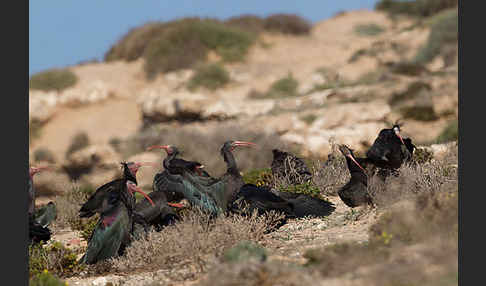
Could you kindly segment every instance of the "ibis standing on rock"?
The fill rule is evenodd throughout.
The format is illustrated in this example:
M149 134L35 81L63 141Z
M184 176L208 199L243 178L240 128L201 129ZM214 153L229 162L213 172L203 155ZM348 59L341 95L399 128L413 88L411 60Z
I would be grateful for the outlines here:
M338 194L342 201L349 207L353 208L361 205L368 204L373 205L372 199L367 190L368 182L368 177L365 170L362 165L370 160L366 158L356 158L353 153L352 149L345 145L340 145L339 148L340 152L345 156L348 168L351 175L350 181L339 190Z
M123 173L123 177L110 182L99 187L82 206L79 212L81 217L89 217L97 213L101 215L90 238L86 252L80 260L80 263L92 264L118 255L122 255L125 248L130 242L133 229L133 221L137 218L134 212L135 200L134 193L139 192L153 204L152 200L142 191L137 186L136 173L144 163L122 162Z

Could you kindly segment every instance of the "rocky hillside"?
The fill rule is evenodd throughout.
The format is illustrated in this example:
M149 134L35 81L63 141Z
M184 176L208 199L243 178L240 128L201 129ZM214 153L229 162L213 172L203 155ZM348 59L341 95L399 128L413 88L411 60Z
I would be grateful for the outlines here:
M187 69L158 74L154 79L146 79L143 58L128 62L118 61L86 63L68 68L79 78L73 86L59 91L29 90L29 118L31 123L30 162L46 160L76 169L92 165L101 170L87 180L97 185L107 178L116 175L117 168L111 168L120 161L128 159L159 160L159 153L142 153L148 143L179 144L186 151L195 149L187 146L191 141L204 143L209 153L217 154L219 145L231 136L244 136L246 140L262 137L266 139L262 152L268 152L275 145L284 145L310 157L324 158L331 150L330 141L347 144L357 151L362 151L372 144L379 130L400 119L404 122L403 133L420 145L429 145L436 142L439 135L453 122L457 122L458 102L457 49L439 54L429 62L419 63L413 60L430 42L432 29L442 14L419 22L406 17L390 18L383 12L362 10L342 13L314 25L309 34L301 35L261 32L257 43L251 47L244 61L220 63L220 55L209 53L209 62L217 63L227 71L229 78L218 88L193 88L192 82L197 69ZM76 150L71 150L76 134L87 134L87 143ZM256 165L249 163L245 167L261 167L269 163L269 154ZM206 156L186 152L185 156L206 162ZM73 171L69 175L71 179L80 177ZM220 171L210 163L205 166Z

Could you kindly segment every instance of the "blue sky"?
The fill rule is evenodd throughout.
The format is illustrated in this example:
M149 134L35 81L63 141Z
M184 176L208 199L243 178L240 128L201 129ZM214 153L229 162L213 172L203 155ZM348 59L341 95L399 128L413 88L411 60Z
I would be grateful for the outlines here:
M138 1L130 0L93 0L77 1L55 0L29 0L29 76L37 72L51 68L77 64L82 61L93 59L101 60L106 51L131 28L141 25L149 21L168 21L178 18L190 16L209 17L224 19L243 14L255 14L263 17L276 13L295 13L313 22L319 21L331 17L339 11L361 9L372 9L377 0L326 0L247 0L241 1L219 0L171 0L142 0Z

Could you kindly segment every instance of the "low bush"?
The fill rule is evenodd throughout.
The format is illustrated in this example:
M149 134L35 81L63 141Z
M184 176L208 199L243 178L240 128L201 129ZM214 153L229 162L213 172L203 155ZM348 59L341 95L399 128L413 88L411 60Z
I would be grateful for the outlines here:
M312 27L310 23L306 20L298 15L292 14L273 14L266 18L264 25L265 30L270 31L278 32L286 34L299 35L306 35L310 33Z
M399 110L403 117L404 118L408 119L412 119L420 121L434 121L438 119L439 119L438 115L436 114L434 109L433 106L425 105L423 106L405 106L400 108Z
M46 270L45 269L42 273L38 274L33 277L29 279L29 285L32 286L68 286L67 282L63 282L63 281L54 276Z
M55 158L53 153L49 149L40 147L36 150L33 155L34 155L34 161L38 162L40 161L44 161L50 163L55 163Z
M435 143L443 143L458 140L458 120L453 120L448 124L437 138Z
M401 14L418 17L427 17L438 13L442 11L450 8L457 7L458 3L458 0L415 0L411 1L393 0L379 0L375 5L375 9L384 11L392 15L396 15Z
M416 99L419 96L421 92L429 92L433 89L432 88L428 83L421 81L414 81L408 85L406 90L402 92L393 93L389 100L388 101L389 105L392 106L396 105L404 101Z
M229 74L223 66L214 62L213 64L202 65L197 68L193 76L189 79L188 86L188 90L194 90L200 87L204 87L208 89L213 91L226 85L230 80Z
M73 72L68 69L52 69L40 72L31 76L29 82L29 88L46 91L56 90L54 91L61 91L76 84L78 77Z
M188 18L168 23L167 29L159 36L149 42L144 53L145 63L144 68L147 74L148 78L153 78L160 72L166 72L193 67L196 63L205 61L210 50L215 51L224 61L231 62L243 60L249 48L256 41L256 35L249 33L238 28L229 26L219 21L211 19Z
M67 248L59 242L51 240L49 245L44 246L41 244L34 244L29 247L29 271L31 278L43 274L46 270L60 277L66 277L81 270L84 266L77 264L77 253ZM42 279L49 279L48 276Z
M383 27L377 24L372 23L370 24L360 24L355 26L354 28L354 32L356 35L363 36L375 36L380 34L384 32L385 30Z
M88 134L85 132L79 132L73 136L71 140L71 143L66 152L65 158L69 158L71 154L75 152L83 149L89 146L90 144L90 140Z
M267 98L285 97L292 96L297 96L298 81L295 79L291 73L290 72L287 76L276 81L271 85L265 96Z
M437 56L446 51L452 47L454 56L457 48L458 38L458 9L452 9L435 16L432 22L431 30L426 43L417 53L414 59L414 63L427 63L433 60ZM449 50L448 53L452 53ZM449 55L443 55L447 57Z
M261 33L264 29L264 27L265 19L255 15L248 14L232 17L225 21L227 25L236 27L249 32L257 34Z

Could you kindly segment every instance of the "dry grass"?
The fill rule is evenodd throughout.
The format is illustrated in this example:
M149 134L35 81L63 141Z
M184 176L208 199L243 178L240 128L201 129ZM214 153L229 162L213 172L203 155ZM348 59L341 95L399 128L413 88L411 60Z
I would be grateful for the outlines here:
M236 215L223 215L211 220L202 212L198 210L193 210L182 215L182 220L174 225L165 228L163 232L150 232L147 237L133 242L131 246L127 248L124 256L112 260L114 270L122 271L140 269L161 268L174 269L186 264L194 265L198 273L207 271L208 267L214 263L217 258L222 256L225 251L237 243L243 240L257 242L261 241L265 233L270 229L283 217L279 214L270 213L260 217L255 213L247 217Z
M65 187L69 189L63 193L65 194L56 197L54 203L56 204L57 212L57 218L52 227L61 229L64 228L69 227L74 230L79 230L83 231L85 225L97 220L97 215L89 219L83 219L79 218L79 210L82 204L87 201L89 197L94 191L94 189L88 186L81 186L77 184L73 184Z

